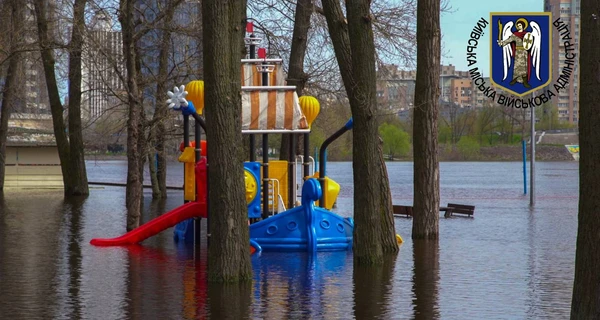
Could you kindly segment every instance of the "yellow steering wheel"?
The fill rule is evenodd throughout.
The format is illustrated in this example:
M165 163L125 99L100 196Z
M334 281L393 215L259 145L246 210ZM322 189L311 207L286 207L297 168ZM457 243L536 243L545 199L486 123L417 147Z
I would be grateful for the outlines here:
M246 198L247 204L249 204L253 201L257 194L258 187L258 183L255 177L250 171L246 170L244 170L245 183L246 193Z

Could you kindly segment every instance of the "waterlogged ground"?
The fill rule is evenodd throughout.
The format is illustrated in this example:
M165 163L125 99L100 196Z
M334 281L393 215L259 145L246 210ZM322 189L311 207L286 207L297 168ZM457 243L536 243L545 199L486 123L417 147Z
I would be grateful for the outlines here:
M88 245L91 238L117 236L124 232L124 189L117 187L95 187L87 199L62 200L62 192L7 191L0 200L0 319L121 319L128 318L151 319L253 318L274 319L347 319L351 318L368 319L566 319L569 314L573 274L578 193L578 167L576 162L537 163L537 200L535 209L530 210L528 196L523 196L522 163L441 163L442 201L476 205L475 218L440 219L441 238L438 245L410 241L411 219L396 218L396 228L405 240L396 259L377 269L353 268L351 252L323 253L313 258L297 253L267 253L253 257L254 282L239 286L207 286L206 281L206 249L196 250L175 244L170 229L137 246L125 248L98 248ZM412 204L412 163L389 163L388 167L395 204ZM344 216L352 215L352 163L329 163L328 174L342 186L337 211ZM122 182L125 178L125 161L92 162L88 166L90 181ZM168 201L152 202L146 193L145 221L182 204L182 192L170 191ZM182 179L182 165L170 166L169 184L180 187Z

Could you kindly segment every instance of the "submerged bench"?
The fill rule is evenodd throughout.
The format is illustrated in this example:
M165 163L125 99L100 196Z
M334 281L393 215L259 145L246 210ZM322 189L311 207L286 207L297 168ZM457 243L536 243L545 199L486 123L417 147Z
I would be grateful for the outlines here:
M448 218L456 214L459 215L465 215L468 217L472 217L474 213L475 206L458 204L448 203L447 207L440 211L444 211L444 217Z
M396 215L400 215L405 217L408 218L412 217L413 213L413 207L411 206L405 206L397 205L393 205L393 214Z
M460 215L465 215L469 217L473 217L475 206L449 203L446 207L440 207L440 212L444 211L444 217L448 218L455 214ZM393 205L393 214L396 216L402 216L408 218L413 217L413 207L411 206L397 205Z

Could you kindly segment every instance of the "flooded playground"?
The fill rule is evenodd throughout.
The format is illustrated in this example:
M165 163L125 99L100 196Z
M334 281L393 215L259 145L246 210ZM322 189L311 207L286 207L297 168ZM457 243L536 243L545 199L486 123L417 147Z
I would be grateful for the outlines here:
M353 268L351 252L318 253L314 258L304 253L264 253L252 256L254 281L246 285L216 286L206 284L206 247L195 249L174 243L172 228L135 247L93 247L89 243L93 237L118 236L125 231L125 188L93 186L89 198L63 201L62 191L6 191L0 201L0 317L10 319L32 318L97 319L200 319L204 318L325 319L563 319L569 317L574 266L578 197L578 162L537 162L536 167L536 206L530 210L529 195L523 195L522 162L447 162L441 164L441 206L450 202L476 206L474 218L440 218L440 241L436 243L411 241L412 219L396 218L396 230L405 240L397 257L380 268ZM394 205L412 205L412 162L387 163ZM328 175L342 185L336 211L343 216L352 216L352 163L328 163ZM125 161L87 161L89 181L124 182L126 170ZM182 204L182 191L170 190L167 201L153 201L147 188L143 220L147 221ZM168 185L182 186L182 165L175 163L169 169Z

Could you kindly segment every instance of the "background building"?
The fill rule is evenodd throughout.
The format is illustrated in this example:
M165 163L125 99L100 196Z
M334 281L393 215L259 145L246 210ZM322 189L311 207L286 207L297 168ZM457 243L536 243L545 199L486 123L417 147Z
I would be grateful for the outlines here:
M123 55L122 33L114 29L110 15L105 10L97 10L93 16L85 42L82 60L82 115L84 119L89 120L97 119L107 111L117 107L122 104L120 97L124 96L125 90L121 76L125 79L125 69Z
M450 81L450 91L452 94L452 102L462 106L473 106L473 86L472 82L470 78L455 78Z
M556 102L558 109L558 119L564 121L571 123L577 123L579 118L578 115L579 104L578 106L579 58L579 43L580 21L580 0L544 0L544 8L546 12L552 12L552 21L555 21L559 16L561 20L568 25L571 38L570 42L575 44L574 46L576 57L574 71L571 76L567 90L561 90L558 96L558 101ZM565 55L564 44L559 33L554 28L552 43L552 72L553 76L552 83L555 83L565 64Z
M27 0L23 3L24 8L23 39L24 51L21 55L22 59L16 78L17 87L22 88L10 107L12 112L9 121L9 131L7 142L8 146L34 146L42 144L47 146L54 145L53 128L44 71L39 50L37 26L33 1ZM55 0L45 2L49 16L49 20L56 21L52 14L56 5ZM5 80L4 73L0 80L3 86Z
M25 59L21 65L22 69L20 73L25 89L24 101L19 101L13 108L13 117L28 118L32 120L50 118L50 110L46 82L40 52L35 50L29 50L23 54ZM25 45L33 49L38 47L38 34L34 6L32 1L29 0L24 2L25 8L25 21L24 25L25 31ZM45 1L47 14L52 14L56 4L54 0ZM50 16L48 20L54 20Z
M172 21L171 45L168 61L169 74L167 79L158 79L160 47L162 36L161 27L152 28L139 39L138 46L142 61L141 72L144 77L151 79L154 84L158 81L167 81L168 86L185 84L192 80L202 79L202 61L201 24L200 13L201 1L187 0L177 6ZM136 15L139 20L148 23L152 23L160 12L163 12L170 1L160 0L136 0ZM156 85L142 87L144 103L148 116L154 113L156 103L163 103L167 99L166 92L156 93Z
M377 95L380 108L397 113L401 120L405 121L410 119L411 108L414 108L414 100L416 76L416 70L399 70L397 65L379 65L378 70ZM440 101L441 115L445 116L450 113L444 109L451 108L462 110L467 110L473 107L481 107L484 99L483 95L478 95L479 90L473 87L468 71L457 71L454 65L440 65ZM477 105L477 101L482 102Z

